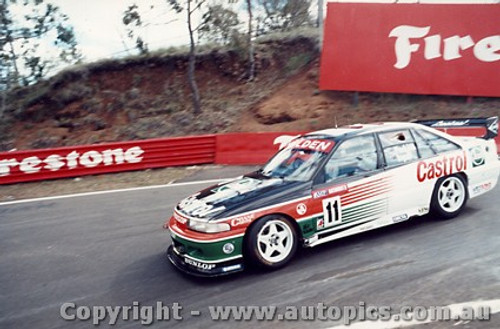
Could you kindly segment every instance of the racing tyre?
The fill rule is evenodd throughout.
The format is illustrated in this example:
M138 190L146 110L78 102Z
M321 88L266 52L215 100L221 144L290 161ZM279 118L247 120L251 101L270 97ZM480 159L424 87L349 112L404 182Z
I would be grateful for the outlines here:
M251 263L265 269L277 269L286 265L293 257L297 249L298 243L298 237L294 226L286 219L280 216L265 216L258 221L249 229L248 234L245 240L245 256Z
M459 175L451 175L439 179L436 184L433 193L431 203L431 211L442 219L450 219L456 217L462 210L465 206L468 198L467 185L463 177Z

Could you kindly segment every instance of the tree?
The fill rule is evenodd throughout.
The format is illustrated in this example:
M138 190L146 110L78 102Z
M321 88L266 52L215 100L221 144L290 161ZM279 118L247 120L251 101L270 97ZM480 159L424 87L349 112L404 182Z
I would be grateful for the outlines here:
M255 79L255 49L253 39L255 32L253 27L254 19L253 10L254 6L253 3L257 0L246 0L244 1L247 13L248 19L246 35L246 43L248 54L248 62L247 81L250 82ZM240 0L228 0L229 4L235 4Z
M312 0L288 0L284 7L283 7L281 15L283 19L283 29L288 30L296 28L302 26L307 25L311 25L312 21L309 10L311 6Z
M82 58L77 49L77 44L74 33L73 28L67 24L68 17L60 12L58 7L43 0L24 0L22 4L15 0L1 0L0 13L0 56L2 60L2 77L9 76L12 83L26 85L37 81L46 75L54 65L55 58L51 57L49 53L58 49L58 58L67 63L74 63ZM13 6L17 6L16 11L25 14L13 16L12 12Z
M64 63L76 63L81 59L73 29L67 22L69 18L62 13L57 6L43 0L26 0L22 2L15 0L0 0L0 89L2 93L2 107L0 115L4 112L7 90L14 86L31 84L36 82L47 75L49 71L62 61Z
M253 20L253 16L252 5L251 0L246 0L248 16L248 29L247 34L248 54L249 66L248 77L248 81L253 81L255 77L255 65L254 50L254 46L252 38L253 30L252 26Z
M195 27L193 21L193 14L201 8L206 1L207 0L186 0L182 1L176 0L168 0L169 3L176 12L179 13L185 9L190 42L190 47L188 65L188 83L192 94L193 110L194 114L197 115L201 113L201 106L200 95L195 76L196 52L196 45L194 39L194 33L198 31L201 25Z
M139 28L143 25L140 13L139 12L137 4L130 5L124 12L122 20L123 24L127 27L127 36L135 41L135 46L141 54L148 54L148 46L147 44L140 35L136 35L137 33L134 28Z
M264 12L264 16L262 20L264 25L264 29L268 31L286 31L305 25L311 24L312 20L309 11L312 1L313 0L257 0Z
M231 43L234 35L238 33L238 27L240 23L237 13L230 9L225 7L220 4L209 5L207 10L203 15L201 24L199 30L200 35L206 39L226 45Z

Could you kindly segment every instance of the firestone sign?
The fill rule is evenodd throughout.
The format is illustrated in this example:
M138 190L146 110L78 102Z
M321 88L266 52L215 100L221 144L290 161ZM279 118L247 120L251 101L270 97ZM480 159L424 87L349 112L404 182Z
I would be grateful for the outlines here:
M487 36L476 43L470 35L461 37L457 35L449 37L443 40L439 34L427 36L431 28L430 26L424 27L402 25L392 29L388 37L396 37L394 49L395 47L396 62L393 66L398 69L404 69L410 64L412 52L418 53L420 46L417 42L412 43L412 39L417 40L424 37L424 50L421 52L426 60L430 60L442 57L444 61L449 61L459 59L464 56L460 53L471 48L475 58L480 61L485 62L494 62L500 60L500 35Z
M93 168L100 165L107 166L130 163L138 163L142 161L144 151L138 146L125 149L120 148L103 150L102 152L91 150L81 153L77 151L71 151L66 154L52 154L43 157L34 155L21 158L12 158L0 159L0 177L9 175L16 169L21 172L27 174L32 174L44 171L58 171L62 169L72 169Z
M381 4L329 3L321 65L320 89L433 94L466 95L500 97L500 15L500 6L481 4L468 5L446 4L429 5L425 4Z

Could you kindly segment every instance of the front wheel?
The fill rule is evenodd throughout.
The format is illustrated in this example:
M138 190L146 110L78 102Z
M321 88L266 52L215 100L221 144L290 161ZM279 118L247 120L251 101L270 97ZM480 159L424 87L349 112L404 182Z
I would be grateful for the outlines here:
M285 266L293 257L297 249L298 241L296 230L292 224L286 219L280 216L266 216L261 219L252 226L249 230L246 242L246 255L253 264L269 269L276 269Z
M468 198L466 183L463 177L459 175L451 175L438 180L434 189L431 204L431 209L435 214L444 219L450 219L456 217L462 210L465 206Z

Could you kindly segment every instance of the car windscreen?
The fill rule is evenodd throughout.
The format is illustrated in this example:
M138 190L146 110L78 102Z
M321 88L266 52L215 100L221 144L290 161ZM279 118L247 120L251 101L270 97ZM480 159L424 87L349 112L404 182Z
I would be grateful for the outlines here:
M334 145L334 141L330 140L323 140L302 138L293 141L287 146L276 154L261 170L262 174L268 177L275 178L280 178L297 181L307 181L311 179L313 174L324 159L332 149Z

